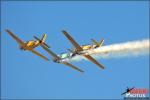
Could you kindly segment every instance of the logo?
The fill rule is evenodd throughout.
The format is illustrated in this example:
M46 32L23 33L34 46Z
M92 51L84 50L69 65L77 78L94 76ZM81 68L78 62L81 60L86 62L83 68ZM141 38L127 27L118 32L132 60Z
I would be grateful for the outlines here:
M122 95L124 95L124 99L149 99L148 95L147 97L148 93L148 89L144 88L134 88L136 87L129 88L127 87L126 91L121 94Z

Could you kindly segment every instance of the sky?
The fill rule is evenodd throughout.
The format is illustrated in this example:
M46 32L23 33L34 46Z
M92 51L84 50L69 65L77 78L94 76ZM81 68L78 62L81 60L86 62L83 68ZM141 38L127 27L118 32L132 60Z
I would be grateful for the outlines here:
M53 50L56 54L60 54L62 52L66 52L66 49L73 47L62 33L62 30L66 30L78 43L82 45L91 43L90 39L93 38L97 40L104 38L105 40L104 45L108 45L112 44L117 43L135 40L148 39L149 37L149 17L148 10L149 8L148 1L106 1L108 2L100 1L50 1L35 1L37 2L31 1L10 1L2 1L1 6L1 95L3 99L121 99L125 96L120 95L128 87L145 88L149 88L149 55L136 57L129 57L114 59L96 59L100 62L107 68L103 70L100 69L94 64L88 61L72 62L74 64L86 72L82 74L64 65L55 63L51 59L49 54L40 47L34 49L50 59L50 61L46 61L28 51L21 51L18 45L5 31L5 29L9 29L17 36L24 41L33 40L33 35L35 35L41 39L43 33L47 34L47 38L45 42L51 46L51 50Z

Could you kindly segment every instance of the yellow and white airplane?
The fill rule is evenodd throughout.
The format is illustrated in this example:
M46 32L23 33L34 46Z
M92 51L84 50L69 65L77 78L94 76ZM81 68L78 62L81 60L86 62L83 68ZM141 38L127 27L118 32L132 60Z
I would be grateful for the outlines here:
M63 30L62 33L63 31L63 33L72 44L75 48L72 50L69 49L69 51L73 53L74 54L78 54L83 56L88 59L88 60L92 62L101 68L104 69L104 66L96 61L94 58L89 55L83 55L83 51L92 49L102 46L102 45L104 41L104 39L102 39L99 43L97 42L93 39L91 40L93 41L95 45L84 45L80 46L67 32Z
M104 39L103 39L99 42L95 41L97 40L91 39L91 41L95 44L88 44L79 46L84 50L79 52L78 53L76 48L70 49L66 49L69 51L75 54L79 54L80 55L85 54L85 52L82 52L84 51L92 49L95 49L102 46L104 42Z
M30 41L24 42L12 33L10 30L6 29L6 31L12 38L16 40L19 45L20 49L22 50L26 50L30 51L40 57L48 61L49 59L44 56L33 49L39 46L44 45L49 48L51 48L44 42L46 38L46 34L44 34L41 40L39 39L35 36L34 37L37 41L32 40Z

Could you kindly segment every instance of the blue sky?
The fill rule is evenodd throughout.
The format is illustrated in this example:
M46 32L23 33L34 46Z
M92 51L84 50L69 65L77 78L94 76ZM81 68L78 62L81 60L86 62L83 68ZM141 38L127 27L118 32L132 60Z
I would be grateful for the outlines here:
M34 98L43 99L41 98L50 99L61 99L59 98L68 99L104 99L111 99L109 98L117 99L124 98L120 94L125 91L126 87L148 88L149 80L149 62L148 56L133 57L129 57L117 59L97 59L107 68L104 70L102 70L92 63L87 61L74 62L73 64L79 67L86 72L82 74L64 65L58 64L51 61L47 62L33 54L27 51L23 51L19 50L18 45L4 30L9 29L15 33L18 37L25 41L33 39L33 34L39 37L46 32L47 36L46 43L50 45L52 50L58 54L62 52L66 51L67 48L71 48L72 46L68 41L61 31L65 30L80 44L87 44L91 43L90 39L93 38L99 40L104 37L105 41L104 45L109 45L109 44L149 38L149 18L148 9L149 9L147 1L134 2L124 1L121 2L117 1L106 1L108 2L100 1L102 2L94 1L85 2L79 1L71 1L73 2L65 1L62 2L58 1L54 1L50 2L44 1L35 2L31 1L27 2L23 1L19 2L18 1L8 2L1 2L1 37L2 35L1 41L2 45L1 46L1 82L2 98L17 99L15 98L29 99ZM41 48L39 47L35 49L49 58L51 57Z

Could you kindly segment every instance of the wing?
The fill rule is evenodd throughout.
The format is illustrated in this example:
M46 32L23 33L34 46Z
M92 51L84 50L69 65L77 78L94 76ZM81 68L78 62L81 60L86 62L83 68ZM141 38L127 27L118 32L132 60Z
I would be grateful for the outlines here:
M21 40L10 31L11 30L6 29L6 32L16 40L19 44L23 45L25 43Z
M80 72L84 72L84 71L71 64L67 62L62 62L62 64L64 64Z
M104 69L104 66L97 62L94 58L89 55L82 55L89 60L94 63L101 68Z
M77 42L65 31L62 31L64 34L73 45L78 51L83 51L83 50Z
M54 58L58 60L60 60L60 57L59 57L54 53L42 44L41 47L45 50Z
M39 56L44 59L48 61L49 59L44 56L41 54L32 49L31 51L30 49L30 51L38 56Z

